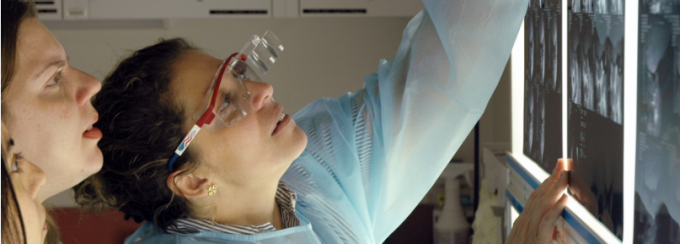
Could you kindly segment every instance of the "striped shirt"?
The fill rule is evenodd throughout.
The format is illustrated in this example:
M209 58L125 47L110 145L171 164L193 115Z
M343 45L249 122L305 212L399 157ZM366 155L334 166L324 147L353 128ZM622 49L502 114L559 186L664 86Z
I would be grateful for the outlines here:
M174 223L166 228L166 233L178 233L182 234L195 233L205 231L210 231L243 235L250 235L274 231L276 230L272 224L268 223L261 225L244 226L219 224L208 220L189 218L182 218L176 220ZM289 189L286 184L281 181L280 180L275 198L280 210L283 228L287 228L299 226L300 224L295 214L295 206L297 199L296 193Z

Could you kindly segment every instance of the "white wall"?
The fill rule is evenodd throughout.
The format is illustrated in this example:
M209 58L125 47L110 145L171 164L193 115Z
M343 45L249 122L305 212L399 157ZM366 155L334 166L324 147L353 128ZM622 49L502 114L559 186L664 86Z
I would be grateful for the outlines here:
M262 35L266 30L271 30L279 37L286 49L272 69L263 79L272 84L275 89L274 98L286 107L286 113L293 114L307 104L320 97L337 97L349 91L355 91L363 87L363 76L376 71L380 59L392 59L397 49L403 29L411 18L387 17L369 17L367 18L307 18L285 19L216 19L170 20L161 28L58 28L53 24L47 23L68 54L71 65L93 75L101 80L119 60L135 50L155 43L158 38L185 37L208 53L216 57L223 58L241 48L252 34ZM495 94L482 120L482 142L510 142L509 124L495 127L496 122L509 123L509 81L501 81L500 88ZM48 202L56 206L74 206L72 198L67 192L49 199ZM456 156L468 161L473 161L473 141L469 138Z
M263 79L272 84L275 89L274 97L285 106L288 113L293 113L317 98L326 96L337 97L348 91L354 91L362 88L364 75L377 71L378 61L383 58L388 59L393 58L401 38L402 32L410 18L317 18L273 19L213 19L173 20L167 21L166 28L154 29L53 29L54 34L62 44L69 56L71 64L102 79L122 57L126 56L132 51L155 43L158 38L186 37L198 47L215 57L224 58L243 47L250 36L254 34L262 35L266 30L271 30L279 37L285 46L285 50L273 68Z

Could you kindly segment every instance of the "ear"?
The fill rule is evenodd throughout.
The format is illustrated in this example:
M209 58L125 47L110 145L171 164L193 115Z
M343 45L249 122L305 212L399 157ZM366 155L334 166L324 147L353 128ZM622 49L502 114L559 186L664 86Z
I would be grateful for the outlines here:
M194 173L184 173L183 175L181 170L179 170L174 172L169 175L166 182L168 187L176 194L190 199L193 198L198 198L208 196L208 189L211 184L210 180L202 177Z

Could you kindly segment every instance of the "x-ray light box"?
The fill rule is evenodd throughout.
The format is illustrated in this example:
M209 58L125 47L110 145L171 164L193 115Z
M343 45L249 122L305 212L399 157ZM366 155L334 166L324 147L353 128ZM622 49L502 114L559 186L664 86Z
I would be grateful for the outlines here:
M507 160L512 175L506 194L510 204L520 211L528 195L546 178L560 157L571 158L573 162L570 180L572 194L561 223L568 229L570 241L576 243L680 243L680 231L678 225L680 218L680 0L646 0L634 1L612 0L530 0L525 21L516 41L511 59L512 75L512 151Z

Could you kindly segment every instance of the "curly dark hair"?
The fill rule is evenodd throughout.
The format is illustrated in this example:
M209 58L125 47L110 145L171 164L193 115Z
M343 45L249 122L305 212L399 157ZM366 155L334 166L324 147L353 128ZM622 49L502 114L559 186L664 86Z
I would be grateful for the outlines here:
M100 117L95 126L101 129L104 136L99 142L104 158L102 170L74 187L76 202L87 209L98 210L107 207L117 208L124 213L126 219L132 218L137 222L152 221L164 228L172 224L176 219L193 216L187 199L176 195L167 186L166 179L171 173L166 166L176 148L188 131L182 128L185 120L182 106L175 102L170 87L174 75L173 70L175 65L188 50L197 50L184 39L176 38L167 40L162 39L156 44L137 51L120 62L118 66L105 78L101 91L97 94L92 102ZM189 148L175 163L175 168L182 171L181 174L193 171L198 164L193 152Z

